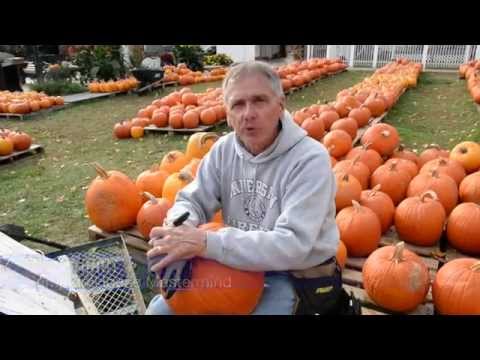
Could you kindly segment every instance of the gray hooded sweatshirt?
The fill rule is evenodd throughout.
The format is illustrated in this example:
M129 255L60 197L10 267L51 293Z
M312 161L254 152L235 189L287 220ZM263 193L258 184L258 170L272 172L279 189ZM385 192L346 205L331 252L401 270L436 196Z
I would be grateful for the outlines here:
M187 210L191 214L186 223L195 226L209 221L221 207L225 224L230 227L207 233L207 247L205 257L237 269L251 271L281 271L306 269L317 265L336 255L339 239L339 235L335 220L335 205L336 183L330 164L329 154L322 144L307 136L306 132L294 123L289 113L285 111L281 119L281 131L272 145L256 157L247 151L234 132L220 138L202 161L195 180L178 193L175 204L168 213L167 219L171 221Z

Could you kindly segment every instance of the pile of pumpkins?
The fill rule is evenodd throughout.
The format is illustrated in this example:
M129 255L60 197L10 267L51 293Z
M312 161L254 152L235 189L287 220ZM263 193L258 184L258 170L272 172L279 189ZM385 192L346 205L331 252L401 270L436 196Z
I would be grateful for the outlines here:
M189 129L197 128L201 125L213 125L226 118L226 113L221 88L212 88L208 89L203 93L193 93L190 88L184 87L179 91L175 91L164 97L155 100L149 105L139 110L136 117L130 120L119 122L114 125L114 136L119 139L130 138L128 137L138 138L143 136L145 127L151 125L161 128L169 126L174 129L190 128Z
M0 128L0 156L7 156L11 154L16 151L21 151L28 150L32 144L32 140L31 136L26 133L22 132L13 131L5 128Z
M287 65L276 68L277 73L281 79L282 85L284 92L288 92L290 89L303 86L326 75L334 74L348 67L341 59L313 58L311 59L299 62L295 62Z
M370 297L377 303L387 309L400 312L411 311L424 301L430 287L428 271L421 258L401 245L378 248L382 234L394 226L399 238L404 242L418 246L435 246L444 233L450 245L468 256L480 256L480 144L469 141L458 143L450 152L435 145L427 148L419 155L401 146L398 132L393 126L386 124L376 124L367 129L361 139L361 145L347 151L343 156L331 162L337 183L336 204L336 219L345 256L368 257L363 268L364 287ZM480 314L480 260L472 258L452 260L442 267L433 282L433 299L438 312L446 314ZM454 288L455 282L462 277L468 279L463 288Z
M356 138L358 129L366 126L371 118L381 116L395 104L406 88L415 86L421 70L421 65L412 63L407 60L403 61L399 60L388 64L375 72L372 76L365 79L360 83L348 89L341 90L336 97L336 101L326 104L315 104L301 109L293 113L294 121L306 131L308 135L324 144L335 159L344 156L352 148L352 142Z
M26 114L59 105L63 105L64 101L63 97L57 96L49 96L42 92L31 91L25 92L20 92L0 91L0 113L19 114Z
M96 81L90 82L88 86L89 91L93 93L99 93L122 92L126 92L137 87L139 83L139 81L133 77L127 78L114 81L112 80L107 82L101 81L100 82Z
M459 72L460 78L465 78L467 81L467 87L474 101L478 104L480 104L480 60L472 60L465 64L462 64L459 68Z
M189 138L185 152L174 150L166 154L161 161L142 173L133 181L125 174L116 170L106 171L99 164L94 165L98 175L89 185L85 197L85 205L90 220L101 229L108 232L114 232L136 226L147 242L151 229L156 226L162 226L167 213L173 204L178 192L194 180L202 160L219 137L214 133L196 133ZM264 272L254 272L242 271L228 267L212 260L197 258L193 261L191 286L175 294L167 303L176 314L248 314L252 312L262 295L264 284ZM220 209L208 223L198 226L206 231L217 231L225 227ZM209 289L204 288L210 283Z
M229 69L224 67L214 69L210 71L201 72L199 71L193 71L188 68L186 64L181 63L176 66L171 65L167 65L163 67L164 71L164 75L163 80L166 82L178 81L182 86L186 86L198 83L217 81L223 80Z

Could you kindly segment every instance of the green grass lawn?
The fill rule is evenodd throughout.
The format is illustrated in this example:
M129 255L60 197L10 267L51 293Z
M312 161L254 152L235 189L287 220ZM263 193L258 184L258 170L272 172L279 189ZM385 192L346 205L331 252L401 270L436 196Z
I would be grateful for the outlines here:
M0 166L0 223L14 223L22 225L33 235L70 245L86 242L89 223L84 206L84 195L88 185L96 175L90 163L97 161L107 169L116 169L124 172L133 179L141 172L160 160L167 151L174 149L184 150L187 137L182 135L148 134L140 140L115 140L112 135L113 124L121 120L134 117L137 111L160 95L155 93L146 96L126 95L92 101L56 112L38 116L26 121L0 119L0 126L25 131L33 136L36 142L46 147L44 153ZM407 91L385 120L399 128L403 142L410 146L419 148L422 144L437 143L449 147L463 139L480 140L478 125L480 115L477 111L463 81L458 80L455 74L437 74L427 73L422 75L417 88ZM356 84L372 72L350 71L321 80L314 85L287 97L287 108L292 111L317 102L323 103L333 100L338 91ZM202 91L208 87L218 87L220 82L192 86L193 91ZM217 131L228 131L227 126L220 126ZM175 89L169 87L163 95Z

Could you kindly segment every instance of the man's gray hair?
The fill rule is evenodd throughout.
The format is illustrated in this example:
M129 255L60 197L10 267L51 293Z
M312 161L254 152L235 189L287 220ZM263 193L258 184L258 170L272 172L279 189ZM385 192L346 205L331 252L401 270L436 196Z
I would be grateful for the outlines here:
M280 97L284 97L283 87L280 79L278 75L272 67L268 64L264 62L258 61L250 61L246 62L240 63L231 67L227 75L224 79L222 87L224 99L226 103L226 94L228 89L232 82L247 75L256 74L262 75L269 80L272 89L276 95Z

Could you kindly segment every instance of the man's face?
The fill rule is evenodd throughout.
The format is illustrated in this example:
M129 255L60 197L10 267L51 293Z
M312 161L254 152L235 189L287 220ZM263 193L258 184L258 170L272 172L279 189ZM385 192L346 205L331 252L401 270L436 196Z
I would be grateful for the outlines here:
M279 119L284 109L284 98L275 94L267 78L260 74L252 74L236 79L234 83L230 84L226 97L226 107L228 123L235 131L242 142L251 153L255 155L259 154L271 145L277 136Z

